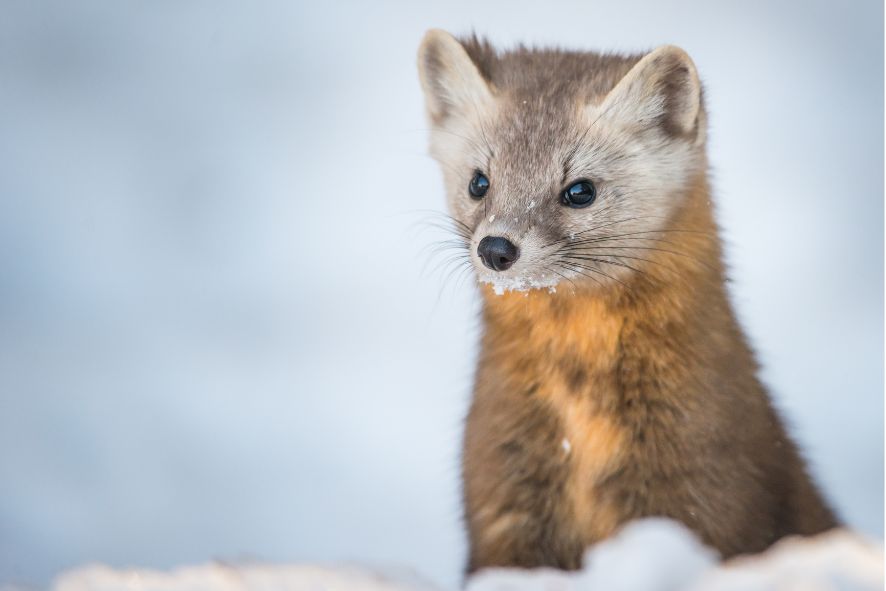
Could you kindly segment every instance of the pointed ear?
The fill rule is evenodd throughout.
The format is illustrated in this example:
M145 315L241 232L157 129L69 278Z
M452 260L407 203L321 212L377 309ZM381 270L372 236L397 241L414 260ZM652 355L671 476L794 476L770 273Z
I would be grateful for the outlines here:
M470 110L480 108L492 101L492 90L462 45L449 33L436 29L430 29L426 34L420 46L418 54L418 63L419 73L426 100L427 109L432 121L439 125L449 117Z
M701 95L701 87L695 66L686 52L675 46L662 46L643 57L618 83L608 94L598 109L604 117L617 119L621 122L646 127L658 127L670 136L683 138L698 144L703 141L705 124Z

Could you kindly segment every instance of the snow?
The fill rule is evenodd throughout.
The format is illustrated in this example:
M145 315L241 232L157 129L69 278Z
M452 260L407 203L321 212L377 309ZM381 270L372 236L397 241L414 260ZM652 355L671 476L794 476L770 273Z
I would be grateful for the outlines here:
M482 572L471 580L466 591L787 591L858 591L883 588L883 547L871 544L844 530L830 532L814 538L792 538L784 540L764 554L739 558L720 564L714 551L704 546L684 527L667 519L653 518L631 523L613 538L590 549L585 556L583 571L567 573L550 569L540 569L529 572L510 569L498 569Z
M551 293L555 293L557 284L562 277L552 275L542 274L538 277L527 277L519 275L515 276L504 276L492 275L481 278L479 282L491 285L495 294L500 296L509 291L527 293L531 290L536 289L544 289Z
M563 449L566 454L570 453L571 449L571 444L567 438L563 438L562 442L561 443Z
M720 564L714 551L704 546L681 524L662 518L651 518L629 524L618 535L590 549L585 556L583 571L565 572L552 569L490 569L482 571L468 580L465 591L852 591L883 589L883 549L843 529L812 538L784 540L762 555L739 558ZM50 591L279 591L443 591L409 573L386 574L353 566L284 565L215 563L182 568L167 572L138 569L115 570L101 565L88 566L65 573L56 579Z
M344 591L349 590L372 591L430 591L434 588L417 580L409 580L401 575L402 580L396 580L384 575L355 567L329 567L306 565L220 564L216 563L177 569L168 572L135 569L127 570L115 570L102 565L90 566L69 572L59 577L53 586L51 591L289 591Z

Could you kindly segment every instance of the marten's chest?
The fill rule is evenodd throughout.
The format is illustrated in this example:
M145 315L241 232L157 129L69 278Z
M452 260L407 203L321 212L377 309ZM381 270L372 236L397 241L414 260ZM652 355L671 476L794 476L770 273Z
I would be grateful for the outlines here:
M474 405L469 418L465 454L468 502L480 509L471 513L484 523L474 524L493 533L539 519L570 529L578 543L586 544L611 534L624 517L616 489L619 476L624 470L633 441L631 428L621 417L620 363L624 355L621 339L625 319L591 306L580 310L536 315L533 321L496 333L487 346L477 377Z
M617 411L601 401L615 399L618 384L613 371L602 372L592 363L582 370L572 366L560 369L524 367L526 375L515 380L492 367L481 367L474 401L467 425L464 460L466 495L472 529L493 545L500 535L503 539L520 538L524 530L552 529L582 548L613 533L626 516L621 478L626 469L634 445L631 428L618 418Z
M554 527L581 547L610 535L624 520L649 512L644 491L654 479L675 471L664 464L668 456L660 450L680 447L681 406L691 382L684 348L665 310L620 308L600 298L546 297L531 293L504 295L487 308L485 333L472 406L467 425L464 460L466 495L472 527L495 537L531 524Z

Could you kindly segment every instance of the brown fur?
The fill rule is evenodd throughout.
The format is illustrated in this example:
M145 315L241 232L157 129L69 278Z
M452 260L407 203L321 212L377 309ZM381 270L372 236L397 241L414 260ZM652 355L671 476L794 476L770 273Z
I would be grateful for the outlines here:
M469 571L491 566L579 568L584 548L611 535L628 520L645 516L667 516L683 522L725 557L762 550L787 534L813 534L836 526L836 519L807 474L805 465L756 376L758 367L728 301L717 229L712 213L704 152L704 109L700 108L688 135L685 120L663 118L657 124L660 141L696 142L695 165L678 190L657 236L666 236L645 249L615 251L621 255L599 255L611 274L567 277L552 291L537 289L496 294L483 287L483 335L472 404L466 426L463 460L465 511L470 537ZM511 105L538 99L537 108L496 116L497 128L485 128L484 134L504 136L491 166L509 193L496 206L512 212L521 189L508 179L541 175L552 146L577 142L568 121L575 104L600 102L641 58L520 49L500 56L485 43L472 38L461 43L498 100ZM561 236L571 213L553 200L528 223L547 238ZM693 71L676 52L661 91L678 102ZM455 175L449 189L456 213L472 231L481 225L489 212L468 210L460 201L465 176Z
M637 517L659 515L681 520L726 557L763 550L785 534L815 534L837 524L806 473L804 465L755 375L757 366L733 315L723 287L723 272L715 239L686 233L682 246L707 264L660 255L692 281L668 284L642 278L599 294L599 288L504 294L484 293L485 332L463 452L466 512L471 538L470 570L493 565L579 567L583 548L612 534L622 523ZM708 187L701 180L677 221L681 227L711 232L715 229L707 207ZM565 438L572 448L567 454L561 443Z

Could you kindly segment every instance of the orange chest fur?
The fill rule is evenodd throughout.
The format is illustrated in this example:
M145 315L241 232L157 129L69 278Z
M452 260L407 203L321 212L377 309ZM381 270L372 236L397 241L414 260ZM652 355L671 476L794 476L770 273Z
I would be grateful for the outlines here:
M613 403L618 397L618 373L620 338L626 319L599 299L571 297L557 298L545 293L531 292L506 294L492 303L495 307L487 313L488 330L484 344L487 362L497 367L497 373L510 385L501 391L520 392L531 386L533 404L540 404L560 428L556 436L532 443L548 446L551 459L564 465L563 499L584 538L592 539L608 535L618 524L618 511L598 492L598 484L619 468L626 456L629 437L626 429L619 421ZM518 393L511 400L502 400L502 412L508 412L505 405L526 403Z

